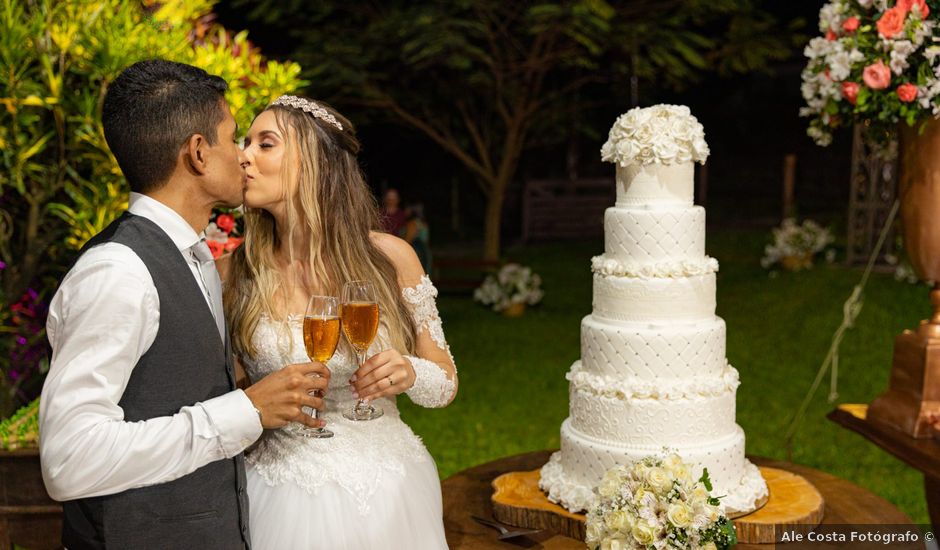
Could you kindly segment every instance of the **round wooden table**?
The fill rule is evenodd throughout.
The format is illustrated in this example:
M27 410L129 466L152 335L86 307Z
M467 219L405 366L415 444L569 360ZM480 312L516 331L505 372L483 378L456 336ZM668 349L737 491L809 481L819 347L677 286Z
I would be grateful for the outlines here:
M536 547L548 550L575 549L584 550L584 542L546 532L508 542L498 541L494 529L480 525L472 519L471 515L492 518L491 483L494 478L506 472L534 470L546 463L552 451L539 451L500 459L462 471L444 480L442 484L444 517L447 540L451 549L477 550ZM822 495L826 504L823 525L874 524L913 525L908 517L887 501L849 482L818 470L786 462L757 457L749 457L755 464L790 471L802 476L812 483ZM738 544L735 549L767 550L771 545Z

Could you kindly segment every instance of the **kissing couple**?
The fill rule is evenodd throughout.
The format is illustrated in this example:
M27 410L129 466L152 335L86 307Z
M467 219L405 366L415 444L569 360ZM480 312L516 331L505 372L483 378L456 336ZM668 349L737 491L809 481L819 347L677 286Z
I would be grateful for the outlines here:
M106 140L131 188L129 210L84 246L50 303L47 330L53 353L40 404L40 455L44 482L51 497L64 503L63 543L69 550L114 548L283 549L446 548L437 468L421 441L399 417L395 399L402 392L424 407L444 407L456 396L457 376L435 303L437 292L409 244L379 231L378 207L356 160L360 146L351 123L327 104L293 96L281 96L255 118L240 148L235 120L224 98L227 82L193 66L149 59L127 67L108 87L101 112ZM304 347L302 323L310 296L339 296L346 282L369 281L382 318L374 339L359 361L351 345L342 342L327 364L309 360ZM214 262L203 236L214 208L244 205L245 242L231 254ZM374 407L385 413L373 420L346 419L342 413ZM327 424L333 438L304 437L304 432Z

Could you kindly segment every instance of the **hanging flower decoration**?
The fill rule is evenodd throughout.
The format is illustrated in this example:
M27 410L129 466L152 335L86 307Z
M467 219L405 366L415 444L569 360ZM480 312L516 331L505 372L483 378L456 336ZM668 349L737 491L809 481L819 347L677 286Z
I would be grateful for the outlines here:
M800 110L800 115L810 119L808 134L818 145L825 146L831 143L833 131L858 121L864 122L875 142L885 146L893 135L899 122L913 125L924 118L940 116L940 31L938 27L938 14L923 0L832 0L821 8L819 18L819 28L822 35L811 40L804 50L808 62L802 74L802 94L807 104Z

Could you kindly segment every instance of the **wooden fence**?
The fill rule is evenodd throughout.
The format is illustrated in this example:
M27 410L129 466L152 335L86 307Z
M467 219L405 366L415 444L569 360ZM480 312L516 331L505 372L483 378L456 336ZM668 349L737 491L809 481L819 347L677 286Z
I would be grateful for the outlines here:
M613 178L599 178L597 179L563 180L530 180L526 182L523 195L522 214L522 236L523 242L538 240L569 239L596 237L602 236L604 229L603 225L605 209L614 205L616 194Z

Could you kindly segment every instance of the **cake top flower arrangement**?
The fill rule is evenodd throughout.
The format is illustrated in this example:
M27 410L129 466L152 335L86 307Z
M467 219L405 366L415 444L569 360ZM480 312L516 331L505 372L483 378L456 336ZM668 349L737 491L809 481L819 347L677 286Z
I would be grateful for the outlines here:
M936 12L930 8L926 0L832 0L822 7L819 18L819 28L823 36L813 38L803 51L809 60L802 74L802 93L807 105L800 110L800 115L811 119L807 133L818 145L825 146L831 143L833 130L857 120L865 122L874 141L883 145L889 141L900 121L912 126L920 120L940 114L940 47Z
M733 547L737 542L733 523L724 515L719 499L708 494L712 489L706 469L698 481L693 480L690 466L674 453L665 457L651 456L632 464L619 466L608 471L598 488L595 503L588 512L586 528L586 544L589 549L657 549L722 550Z
M704 137L704 129L686 106L668 105L664 104L646 108L634 108L617 118L610 131L608 140L601 148L602 160L614 163L624 167L633 164L645 165L655 163L670 165L692 161L704 163L710 152Z

